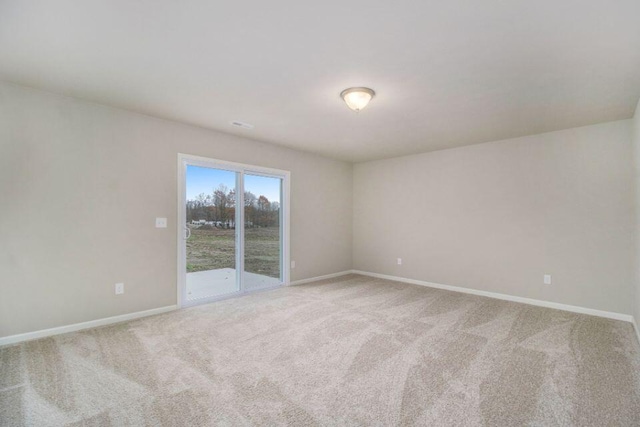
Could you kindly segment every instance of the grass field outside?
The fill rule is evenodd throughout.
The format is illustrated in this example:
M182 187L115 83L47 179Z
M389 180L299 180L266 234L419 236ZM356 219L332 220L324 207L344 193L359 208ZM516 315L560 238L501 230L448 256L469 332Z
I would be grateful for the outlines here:
M194 272L226 268L236 268L235 261L235 230L214 228L210 229L202 229L190 225L191 235L187 242L187 272ZM279 235L280 231L279 227L264 227L260 228L245 228L245 271L276 278L280 278Z

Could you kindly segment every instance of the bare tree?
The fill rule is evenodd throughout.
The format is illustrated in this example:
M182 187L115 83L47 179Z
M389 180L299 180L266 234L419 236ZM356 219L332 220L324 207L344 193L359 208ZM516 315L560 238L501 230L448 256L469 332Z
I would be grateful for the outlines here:
M258 222L260 226L265 227L269 225L269 217L268 219L270 208L270 203L267 197L262 195L258 198L257 205L257 210Z
M224 184L220 184L217 189L213 193L213 204L215 208L216 216L215 220L220 222L226 223L228 218L228 196L229 190Z
M256 225L255 210L256 209L257 197L252 193L248 191L244 191L244 196L245 220L245 224L252 227Z

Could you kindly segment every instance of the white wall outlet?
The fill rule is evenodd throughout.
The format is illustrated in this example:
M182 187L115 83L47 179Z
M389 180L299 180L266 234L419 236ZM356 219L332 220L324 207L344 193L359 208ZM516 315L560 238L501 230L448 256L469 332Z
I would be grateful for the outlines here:
M124 292L124 283L116 283L115 286L115 293L116 295L123 294Z
M544 282L544 284L549 285L552 283L552 276L548 274L545 274L543 278Z
M291 269L295 269L296 264L295 261L296 260L291 260Z
M402 260L401 258L397 258L397 265L402 265Z
M159 217L155 219L155 227L158 228L167 228L167 218L161 218Z

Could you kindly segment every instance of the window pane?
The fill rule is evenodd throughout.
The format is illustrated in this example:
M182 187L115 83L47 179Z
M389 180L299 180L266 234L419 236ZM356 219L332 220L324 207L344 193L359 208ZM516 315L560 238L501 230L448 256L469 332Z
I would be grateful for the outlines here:
M235 225L236 185L236 172L218 169L188 165L186 175L186 232L188 236L186 243L186 300L192 300L225 295L239 290L236 275L236 229Z
M245 174L244 181L244 201L245 231L244 286L247 290L277 285L281 283L281 255L282 251L281 208L282 179L257 175Z

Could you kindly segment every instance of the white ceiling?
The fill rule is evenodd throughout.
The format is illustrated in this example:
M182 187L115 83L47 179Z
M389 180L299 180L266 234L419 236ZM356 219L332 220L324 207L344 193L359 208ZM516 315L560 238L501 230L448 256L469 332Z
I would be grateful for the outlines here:
M272 1L150 0L56 1L0 0L0 80L31 86L321 154L350 161L362 161L483 142L631 117L640 94L640 0L492 0L404 1L374 0ZM376 98L360 114L348 110L338 95L349 86L369 86L378 92ZM253 131L231 127L232 120L252 123Z

